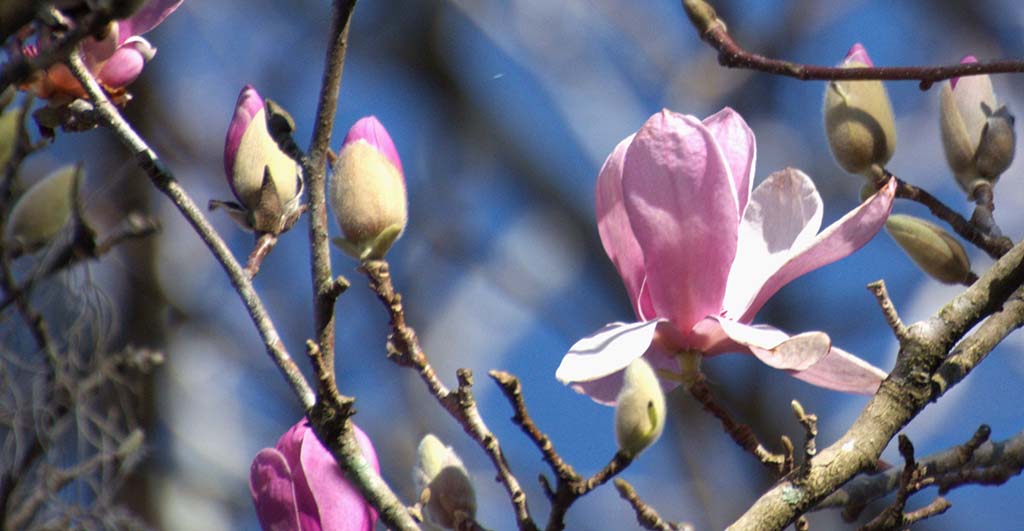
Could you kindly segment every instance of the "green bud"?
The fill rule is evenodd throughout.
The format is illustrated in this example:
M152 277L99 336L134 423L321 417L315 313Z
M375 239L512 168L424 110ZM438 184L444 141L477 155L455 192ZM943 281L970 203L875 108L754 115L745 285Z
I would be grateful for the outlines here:
M663 431L666 414L665 396L660 383L653 369L643 358L637 358L625 369L623 387L618 396L615 412L615 434L620 451L630 456L634 457L657 440Z
M82 167L75 165L67 165L49 174L26 191L17 201L12 209L4 229L4 247L10 251L32 252L50 243L66 225L71 216L77 196L78 183L84 177Z
M420 442L417 453L418 459L413 478L418 490L427 495L425 515L430 522L445 529L454 529L462 520L475 518L476 510L475 492L463 463L451 447L444 445L434 434L427 434Z
M849 173L870 175L873 165L884 166L893 155L896 144L895 123L888 95L882 81L873 80L869 81L832 81L827 84L823 109L826 135L833 155L840 166ZM860 68L873 66L866 52L860 44L855 44L850 50L846 58L840 66L844 68Z
M1005 106L998 106L989 75L978 75L951 79L943 84L940 90L940 129L947 161L961 187L971 196L978 184L987 183L994 184L1012 162L1015 154L1014 118ZM977 62L973 56L967 56L960 62L967 63Z
M0 179L13 155L17 145L20 126L20 111L17 109L11 109L0 113Z
M886 230L914 262L920 268L929 275L942 283L955 284L967 282L971 275L969 259L962 245L943 229L929 222L912 216L892 214L886 222Z

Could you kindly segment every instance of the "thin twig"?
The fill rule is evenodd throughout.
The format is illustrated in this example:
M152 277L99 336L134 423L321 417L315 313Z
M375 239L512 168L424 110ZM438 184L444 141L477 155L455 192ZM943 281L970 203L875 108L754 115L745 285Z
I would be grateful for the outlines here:
M868 284L868 288L874 295L881 309L886 320L897 339L901 340L906 337L907 333L906 327L901 320L893 303L888 294L884 280L878 280Z
M1024 61L1009 60L925 67L885 67L843 68L802 64L770 58L747 51L734 41L723 22L706 0L683 0L682 4L691 22L703 40L719 52L718 63L728 68L741 68L805 80L865 80L869 79L905 81L919 81L920 89L927 90L936 82L956 77L995 73L1024 73Z
M261 233L257 239L256 244L253 250L250 254L245 267L245 271L250 279L254 278L259 271L264 259L274 247L278 240L277 235L270 233Z
M614 484L619 493L620 497L627 501L633 508L639 524L646 529L657 531L692 531L693 527L687 524L675 524L664 521L654 509L641 500L632 485L622 479L615 479Z
M727 411L716 402L704 379L700 379L688 388L689 392L703 407L707 411L718 419L726 432L741 448L757 458L760 463L777 475L784 473L785 456L771 452L764 447L757 438L753 431L748 425L736 422Z
M466 369L458 369L457 374L459 384L456 390L449 390L439 378L421 348L414 330L406 324L405 317L400 295L393 286L387 262L380 260L372 260L363 263L359 268L368 278L370 286L389 313L391 332L387 342L388 357L398 365L415 369L431 394L481 447L491 460L513 506L518 527L522 530L536 531L537 527L530 515L525 493L511 470L503 453L498 439L488 428L479 413L472 392L472 373Z

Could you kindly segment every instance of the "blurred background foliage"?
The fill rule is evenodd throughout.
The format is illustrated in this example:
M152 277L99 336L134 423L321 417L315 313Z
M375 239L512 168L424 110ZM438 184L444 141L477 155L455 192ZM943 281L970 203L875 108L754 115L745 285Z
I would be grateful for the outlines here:
M552 374L573 341L611 321L633 319L623 287L601 248L594 221L593 192L596 172L612 147L662 107L703 117L729 105L745 116L758 138L757 183L775 169L797 166L814 178L825 200L825 224L854 207L862 178L846 175L831 159L822 131L822 85L721 68L687 21L678 2L633 2L626 0L468 0L404 2L363 0L356 8L334 137L335 150L355 119L374 113L392 134L406 170L410 207L409 229L388 256L411 322L439 373L452 386L456 367L472 368L482 412L527 490L535 517L544 517L548 506L534 478L546 470L537 451L510 422L510 407L485 374L494 367L519 375L531 414L571 464L589 475L615 453L611 411L559 384ZM86 216L108 228L134 210L158 216L163 231L66 276L68 284L98 290L111 302L110 343L160 349L167 359L134 396L148 434L148 454L122 498L161 529L256 529L247 484L250 460L299 418L301 409L268 357L226 278L194 233L105 132L59 135L54 145L26 160L21 177L29 181L64 163L82 161L88 170ZM310 137L328 29L329 1L253 2L189 2L147 37L160 51L131 89L135 97L125 112L198 202L231 197L222 170L223 141L237 93L247 82L291 111L301 147ZM859 40L878 65L955 63L968 52L984 59L1024 56L1024 11L1013 1L720 0L714 3L736 39L752 51L800 62L833 65ZM347 256L334 252L334 270L354 283L338 304L337 369L341 392L358 397L356 421L376 444L384 477L406 501L415 500L410 471L418 439L430 431L458 450L476 483L482 524L494 529L514 528L509 503L484 455L427 396L419 379L385 360L386 315ZM864 284L883 277L905 322L925 317L958 291L925 278L884 234L860 253L789 284L761 312L758 320L790 331L825 330L837 344L884 368L892 367L896 344ZM670 394L671 417L664 437L623 475L667 519L689 521L699 529L723 528L774 481L685 395ZM821 447L843 432L867 399L816 389L742 356L721 356L703 365L720 400L774 449L781 434L801 437L787 403L794 398L820 417ZM1024 428L1024 414L1014 396L1024 374L1021 340L1014 335L967 380L907 427L920 457L962 442L984 421L999 441ZM929 190L966 215L971 211L945 166L939 140L937 91L921 92L915 83L889 83L899 136L891 171ZM307 224L301 220L269 256L255 282L292 353L303 364L303 344L312 331ZM1000 488L965 487L949 494L954 509L919 529L1011 528L1024 517L1020 479ZM569 529L622 529L636 526L631 509L607 485L586 497L569 512ZM1017 163L996 188L996 218L1008 235L1019 240L1024 229L1022 173ZM252 239L218 211L210 217L241 260L251 251ZM996 94L1014 111L1021 111L1021 77L996 77ZM812 528L838 528L838 512L812 515ZM897 204L897 212L926 214L918 205ZM975 251L976 272L992 263ZM923 493L911 499L911 509L931 500ZM21 326L8 312L0 327ZM900 462L894 447L885 459Z

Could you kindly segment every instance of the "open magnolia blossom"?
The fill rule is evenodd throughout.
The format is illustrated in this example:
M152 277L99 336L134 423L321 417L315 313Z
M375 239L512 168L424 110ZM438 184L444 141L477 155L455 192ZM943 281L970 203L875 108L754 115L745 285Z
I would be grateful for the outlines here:
M785 284L806 273L847 256L868 242L882 227L891 209L896 182L890 181L864 203L818 234L823 214L822 201L811 179L799 170L787 169L774 173L751 191L756 152L754 135L740 115L728 107L705 120L664 110L650 118L639 131L620 142L599 172L596 197L598 227L603 246L623 280L639 322L610 324L573 345L557 369L556 378L599 402L613 404L622 384L622 372L634 359L644 356L669 388L694 377L699 358L731 352L752 354L765 363L812 384L841 391L869 394L876 390L887 373L832 345L828 335L818 331L791 336L773 327L750 324L760 307Z
M80 51L84 63L99 82L118 102L126 101L124 87L132 83L141 73L145 64L155 55L156 49L141 35L153 29L178 8L183 0L147 0L134 14L123 20L111 22L101 39L90 37L81 42ZM55 64L33 80L31 87L38 96L58 104L86 96L84 90L65 64ZM26 46L22 51L27 57L38 55L40 46L48 45L49 36L42 37L39 45Z

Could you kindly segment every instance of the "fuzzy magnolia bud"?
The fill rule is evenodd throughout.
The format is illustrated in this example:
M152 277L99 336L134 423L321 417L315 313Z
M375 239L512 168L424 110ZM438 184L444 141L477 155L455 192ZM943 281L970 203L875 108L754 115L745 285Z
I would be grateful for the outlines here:
M666 415L666 405L664 393L655 372L643 358L637 358L625 369L623 386L618 396L615 412L615 432L620 451L632 457L637 455L657 440L663 431Z
M294 159L284 152L269 132L267 111L263 99L251 85L246 85L239 95L226 138L224 152L224 165L229 185L239 203L211 201L211 208L223 206L243 227L261 232L279 232L288 228L297 216L301 197L302 180L299 166Z
M66 225L72 214L77 195L78 184L83 174L81 166L67 165L49 174L26 191L17 201L11 211L4 230L4 247L10 251L29 252L36 250L50 243Z
M896 145L895 123L888 95L882 81L873 80L869 81L832 81L827 85L824 103L825 130L833 156L841 167L849 173L870 175L873 165L884 166L892 156ZM857 43L850 50L840 66L844 68L861 68L874 66L863 46Z
M434 434L427 434L421 441L418 448L418 458L414 473L414 481L420 493L429 488L428 498L426 502L426 515L430 522L445 529L454 529L460 520L475 518L476 508L475 492L470 482L468 474L462 462L451 447L444 445Z
M886 223L886 230L914 262L929 275L941 282L948 284L965 283L971 276L969 259L962 245L943 229L927 221L912 216L895 214L890 216Z
M972 196L974 188L981 183L994 183L1013 161L1015 150L1014 118L1004 106L998 106L989 75L979 75L951 79L942 85L940 92L940 120L941 134L947 161L961 187ZM973 56L966 56L961 63L977 63Z
M370 116L357 120L347 135L332 171L330 186L330 197L333 209L344 237L333 240L346 253L360 260L381 259L404 230L407 220L407 205L405 183L401 162L391 138L376 117Z

